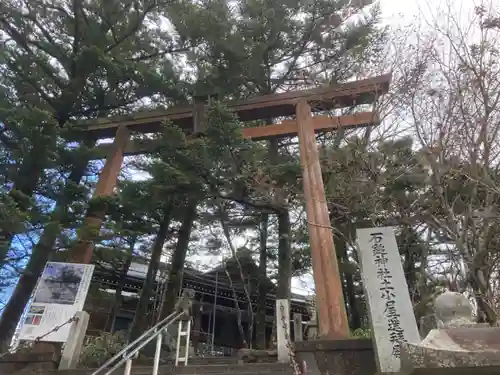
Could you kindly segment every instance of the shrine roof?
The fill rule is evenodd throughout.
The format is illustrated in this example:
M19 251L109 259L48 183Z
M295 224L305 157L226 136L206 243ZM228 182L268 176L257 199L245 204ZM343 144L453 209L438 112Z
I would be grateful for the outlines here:
M203 272L192 267L184 267L184 277L189 283L200 284L205 288L212 289L216 287L224 289L231 289L231 283L241 293L243 286L235 258L233 257L228 259L224 262L205 272ZM249 277L252 283L256 285L257 280L259 280L258 267L249 251L244 250L237 252L238 260L242 266L245 277ZM146 278L149 260L144 257L134 257L127 274L127 279L140 283ZM113 278L114 272L114 268L112 264L104 261L97 261L95 275L101 277L109 277ZM155 278L157 282L161 280L166 280L168 271L170 268L170 263L161 262ZM275 294L276 285L267 277L268 285L268 294L271 298ZM302 302L306 301L306 296L298 294L292 294L292 299L298 302ZM231 282L229 280L226 273L224 264L227 264L227 269L231 276Z

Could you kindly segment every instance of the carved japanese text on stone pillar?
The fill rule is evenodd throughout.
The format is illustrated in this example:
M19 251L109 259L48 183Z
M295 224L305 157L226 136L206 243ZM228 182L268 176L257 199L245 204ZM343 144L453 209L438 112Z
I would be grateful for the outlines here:
M400 342L419 342L420 338L402 266L393 227L381 227L381 228L357 229L357 236L362 272L362 277L365 294L369 307L369 312L373 333L373 339L376 349L376 356L379 372L397 372L400 368Z

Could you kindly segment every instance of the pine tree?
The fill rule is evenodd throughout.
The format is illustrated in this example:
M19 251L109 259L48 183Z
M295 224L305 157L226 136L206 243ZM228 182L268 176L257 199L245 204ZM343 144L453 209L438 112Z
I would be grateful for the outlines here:
M2 107L2 141L8 148L15 163L15 171L11 175L12 188L3 197L17 213L19 225L1 226L0 263L5 261L15 235L26 229L26 217L36 205L34 194L47 168L52 168L61 163L58 146L63 146L72 140L83 137L73 125L76 121L126 112L135 107L145 98L153 98L155 102L165 103L182 96L182 86L178 84L177 72L166 55L181 47L173 41L169 34L158 26L158 18L163 12L163 3L155 1L126 1L54 2L47 0L25 0L21 7L17 1L2 2L0 22L1 31L10 38L4 42L3 54L5 65L4 84L11 88L8 96L10 104ZM81 159L73 160L66 172L72 181L55 196L57 204L40 240L33 250L30 261L3 313L0 323L0 342L7 343L43 267L54 246L67 205L71 200L71 186L78 185L88 164ZM84 140L89 147L93 145L93 139Z
M360 2L322 1L307 2L298 0L280 1L219 1L186 2L175 3L176 15L172 20L182 39L200 42L200 46L188 55L188 62L196 73L195 92L201 96L208 95L223 99L242 99L248 96L315 87L322 84L334 84L363 74L379 56L385 38L385 29L378 25L379 17L377 6L369 6L370 2ZM300 177L297 154L280 142L274 140L269 142L267 160L274 168L262 168L260 192L267 196L267 205L258 207L248 197L241 199L254 214L263 209L267 211L263 216L276 215L278 220L278 238L277 255L278 260L277 298L289 298L292 273L292 259L301 258L292 253L292 236L290 212L303 203L294 199L301 196L300 187L295 183ZM265 279L267 267L268 231L264 231L265 236L260 241L261 280ZM262 335L264 323L261 312L257 331L261 332L259 346L264 346ZM275 119L267 119L266 123L272 123ZM261 293L267 293L262 284Z

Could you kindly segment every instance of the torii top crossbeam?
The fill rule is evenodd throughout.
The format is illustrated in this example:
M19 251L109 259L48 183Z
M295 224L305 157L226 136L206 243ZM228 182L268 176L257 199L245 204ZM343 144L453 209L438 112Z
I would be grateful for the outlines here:
M236 113L241 121L248 121L286 116L295 116L295 105L301 100L305 100L316 107L325 110L372 103L378 96L387 93L391 78L391 74L387 74L363 80L350 82L339 85L322 87L313 89L258 96L239 102L226 102L227 107ZM192 107L175 107L170 109L136 113L132 115L92 120L79 124L80 128L97 139L110 138L114 136L119 127L125 126L131 131L142 133L154 133L160 131L161 122L166 119L170 120L188 133L196 132L195 118L197 111Z

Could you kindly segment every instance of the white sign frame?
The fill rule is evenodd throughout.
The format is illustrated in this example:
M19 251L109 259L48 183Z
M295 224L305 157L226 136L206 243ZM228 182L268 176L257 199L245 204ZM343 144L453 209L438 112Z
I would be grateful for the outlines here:
M83 311L95 266L87 264L56 262L47 262L40 278L31 302L21 324L19 340L32 341L65 323L79 311ZM52 342L66 342L70 331L71 324L66 324L43 338L41 341Z

